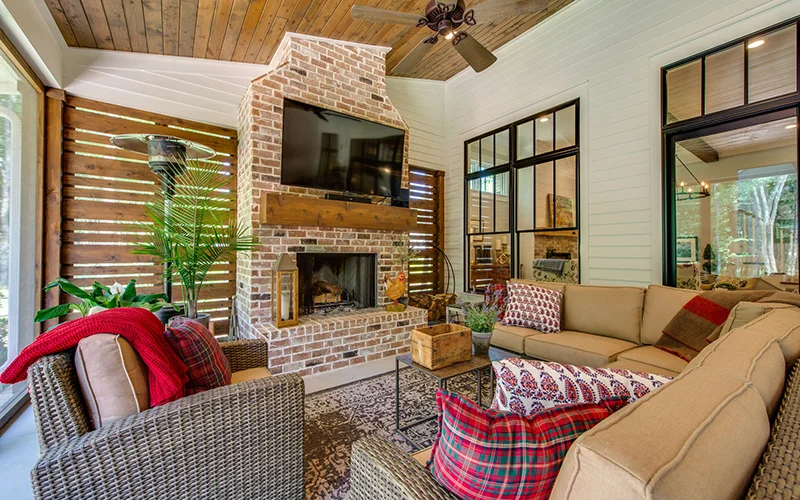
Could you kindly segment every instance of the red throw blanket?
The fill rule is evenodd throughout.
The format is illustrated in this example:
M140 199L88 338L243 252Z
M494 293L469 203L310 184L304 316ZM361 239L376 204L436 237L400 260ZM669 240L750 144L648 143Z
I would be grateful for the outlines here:
M183 362L163 338L164 326L152 312L142 308L114 308L89 316L66 322L41 335L31 344L25 348L0 376L0 383L11 384L23 381L27 376L27 369L42 357L75 347L81 339L96 334L112 334L119 335L128 341L148 368L149 376L150 406L159 406L184 396L184 387L188 379L186 374L187 368Z

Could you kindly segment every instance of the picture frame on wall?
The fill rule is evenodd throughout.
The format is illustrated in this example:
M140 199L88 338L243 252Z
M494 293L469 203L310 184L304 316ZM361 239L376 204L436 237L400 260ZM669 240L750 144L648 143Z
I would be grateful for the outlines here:
M683 236L676 239L676 259L678 263L693 263L698 261L698 236Z

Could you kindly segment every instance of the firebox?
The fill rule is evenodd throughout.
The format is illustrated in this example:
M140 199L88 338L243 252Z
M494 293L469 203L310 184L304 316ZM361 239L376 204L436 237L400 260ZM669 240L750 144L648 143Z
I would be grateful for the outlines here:
M297 263L299 274L299 304L302 314L326 313L375 307L377 303L377 254L351 253L297 253Z

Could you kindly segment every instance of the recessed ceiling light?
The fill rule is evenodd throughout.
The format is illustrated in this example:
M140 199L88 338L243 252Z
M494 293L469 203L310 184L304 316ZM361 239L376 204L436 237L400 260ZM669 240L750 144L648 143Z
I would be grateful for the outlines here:
M549 117L544 117L540 119L540 123L541 122L543 123L549 121Z
M793 129L797 127L797 124L790 124L785 127L785 129Z
M761 39L752 42L748 44L748 49L753 49L761 46L765 44L765 40Z

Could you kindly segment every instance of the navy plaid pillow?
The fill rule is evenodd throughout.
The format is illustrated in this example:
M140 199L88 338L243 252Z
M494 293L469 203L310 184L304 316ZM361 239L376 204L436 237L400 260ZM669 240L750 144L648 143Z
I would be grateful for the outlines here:
M186 393L190 395L230 384L231 376L231 367L221 348L219 343L209 330L196 321L183 317L179 317L172 321L164 333L164 337L179 357L183 360L187 367L189 380L186 386Z

